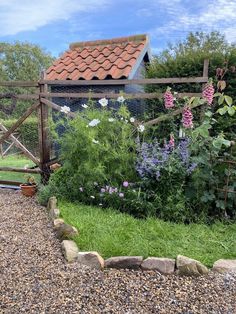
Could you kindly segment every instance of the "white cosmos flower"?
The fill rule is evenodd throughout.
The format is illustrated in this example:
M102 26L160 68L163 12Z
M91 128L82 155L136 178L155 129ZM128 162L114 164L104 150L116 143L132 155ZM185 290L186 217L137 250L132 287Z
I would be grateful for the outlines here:
M81 106L86 109L87 107L88 109L88 105L84 104Z
M60 111L66 114L69 112L70 112L70 107L66 106L61 107L61 110Z
M143 131L144 133L145 127L144 125L143 125L139 125L137 129L138 131L142 133Z
M125 100L126 99L122 96L119 96L117 99L118 102L123 103Z
M103 98L99 100L99 102L102 107L106 107L108 104L108 100L105 98Z
M108 121L110 122L114 122L116 120L113 118L109 118Z
M100 142L94 139L91 141L96 144L97 144L99 143Z
M134 123L135 122L135 118L133 117L131 117L130 120L131 123Z
M100 120L98 119L94 119L91 121L89 121L91 122L87 125L93 127L99 124L100 122Z

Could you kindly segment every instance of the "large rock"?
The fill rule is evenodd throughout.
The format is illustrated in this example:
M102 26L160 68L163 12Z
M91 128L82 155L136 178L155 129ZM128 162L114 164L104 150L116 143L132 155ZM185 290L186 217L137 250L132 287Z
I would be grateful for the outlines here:
M55 229L57 229L60 225L64 224L64 220L62 218L58 218L54 220L53 223Z
M141 265L141 268L144 270L156 270L161 273L164 274L173 274L175 269L175 259L163 258L151 257L149 257L143 261Z
M60 223L62 224L58 224L55 228L56 234L58 239L62 240L67 239L71 239L73 237L78 235L79 233L77 229L75 227L65 223Z
M178 270L178 274L181 275L194 276L198 276L203 275L208 273L208 268L198 261L181 255L179 255L177 256L176 265Z
M75 242L71 240L63 240L61 244L62 248L62 251L64 256L68 262L72 262L76 260L78 256L78 252L79 252L78 248Z
M126 269L139 269L140 266L143 260L143 257L141 256L119 256L115 257L112 257L106 260L105 261L105 267L107 268Z
M57 199L54 195L53 197L50 197L48 201L47 208L48 210L57 208Z
M103 269L104 267L104 259L96 252L79 252L77 258L77 262L83 265L85 265L91 268L99 269Z
M222 259L218 260L213 264L213 266L212 270L220 273L229 272L236 272L236 260Z
M53 208L49 210L49 214L50 218L54 220L55 219L57 219L60 215L60 210L57 208Z

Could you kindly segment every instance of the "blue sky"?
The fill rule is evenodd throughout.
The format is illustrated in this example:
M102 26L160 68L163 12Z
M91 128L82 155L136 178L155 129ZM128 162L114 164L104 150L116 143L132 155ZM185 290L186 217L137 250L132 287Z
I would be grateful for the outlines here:
M152 53L157 53L167 46L168 42L175 42L185 38L189 31L206 31L219 30L226 35L228 42L236 42L236 0L168 0L48 0L0 0L0 41L8 42L21 41L26 41L38 44L56 57L61 53L66 50L71 42L110 38L145 33L149 34Z

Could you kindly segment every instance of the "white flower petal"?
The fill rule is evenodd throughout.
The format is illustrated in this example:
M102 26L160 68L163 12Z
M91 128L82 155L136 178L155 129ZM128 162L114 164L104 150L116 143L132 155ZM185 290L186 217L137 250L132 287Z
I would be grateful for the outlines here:
M91 122L87 125L93 127L99 124L100 122L100 120L98 119L94 119L91 121L89 121Z
M81 106L86 109L87 107L88 109L88 105L84 104Z
M70 107L66 106L61 107L61 110L60 111L66 114L66 113L70 112Z
M108 121L110 122L114 122L116 120L113 118L109 118Z
M106 107L108 104L108 100L105 98L103 98L98 101L102 107Z
M131 117L130 120L131 123L134 123L135 122L135 118L133 117Z
M126 99L122 96L119 96L117 99L118 102L123 103L125 100Z
M144 133L145 127L144 125L143 125L139 125L137 129L138 131L142 133L143 131Z

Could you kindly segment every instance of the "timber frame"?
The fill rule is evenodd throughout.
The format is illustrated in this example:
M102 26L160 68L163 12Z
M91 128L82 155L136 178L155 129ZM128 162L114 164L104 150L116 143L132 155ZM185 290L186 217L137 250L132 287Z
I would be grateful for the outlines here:
M8 171L26 173L40 173L43 184L49 179L50 173L50 165L58 161L50 157L50 143L48 133L48 128L49 108L60 111L61 107L50 100L54 97L61 98L90 98L99 99L105 97L109 99L115 99L121 94L111 93L52 93L48 91L48 86L62 85L63 86L116 85L120 85L122 80L90 80L92 81L79 80L75 81L71 80L55 80L57 81L46 80L43 72L38 82L26 81L0 81L0 86L11 88L16 87L31 88L35 88L36 92L32 94L14 94L10 93L4 94L0 94L0 98L8 98L24 100L35 100L34 104L26 110L24 114L8 129L0 122L0 148L4 141L9 140L22 151L22 153L36 164L35 169L24 169L5 167L0 167L0 171ZM37 111L38 119L39 153L39 158L33 155L19 140L14 134L19 126L35 111ZM132 84L139 85L177 84L186 84L193 83L204 84L208 82L208 74L209 60L204 60L203 75L199 77L167 78L135 79L131 80L123 79L121 84L128 85ZM131 93L123 95L127 99L153 99L160 98L164 95L160 93ZM181 113L182 109L178 109L169 115L165 115L150 121L144 123L147 125L153 125L158 123L173 116ZM181 98L185 96L192 97L200 97L201 93L179 93L177 97ZM15 185L20 182L6 181L0 181L0 184ZM76 114L68 111L67 115L73 118Z

